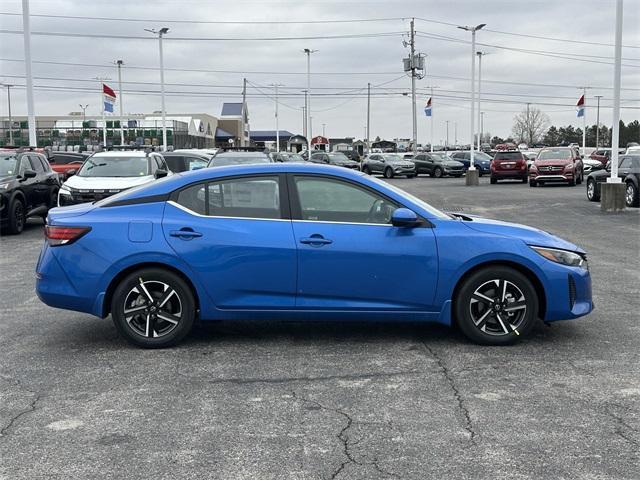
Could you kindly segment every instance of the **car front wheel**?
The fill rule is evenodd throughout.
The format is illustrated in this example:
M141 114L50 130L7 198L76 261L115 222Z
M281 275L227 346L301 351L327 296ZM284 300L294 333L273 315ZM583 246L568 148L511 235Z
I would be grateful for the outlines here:
M595 180L591 179L590 178L587 182L586 193L587 191L587 197L589 201L595 202L599 201L600 197L597 191L596 184Z
M19 198L15 198L10 204L9 213L8 230L10 234L19 234L23 231L25 224L26 220L26 216L25 207L23 203Z
M390 179L394 177L394 173L392 168L391 167L387 167L384 171L384 174L383 174L385 178Z
M434 174L433 172L434 177L439 178L441 178L443 175L443 171L441 168L437 167L434 170Z
M121 335L131 343L144 348L162 348L177 344L191 331L195 318L195 301L191 289L181 277L169 271L156 268L147 268L130 274L119 283L113 295L111 310L114 323Z
M482 269L474 273L463 282L454 301L454 305L457 324L465 335L474 342L485 345L505 345L513 343L525 337L533 326L538 316L538 300L536 292L530 281L521 273L509 267L496 266Z
M636 207L636 208L640 206L640 194L637 187L630 181L626 183L625 196L625 200L626 206L631 207Z
M368 175L372 174L371 173L371 171L369 167L368 166L364 166L363 168L362 166L362 172Z

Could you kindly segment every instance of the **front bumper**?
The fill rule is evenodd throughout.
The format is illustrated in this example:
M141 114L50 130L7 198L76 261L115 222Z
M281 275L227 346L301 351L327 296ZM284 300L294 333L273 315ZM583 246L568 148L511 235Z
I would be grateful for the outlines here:
M560 182L558 183L566 182L570 182L573 178L573 172L557 174L541 174L537 172L530 172L529 176L530 180L533 180L537 182Z
M394 174L399 175L415 175L416 171L415 165L414 167L394 166L393 168Z
M63 190L58 191L58 205L59 207L86 203L92 203L111 196L122 191L118 189L102 190L84 190L72 189L69 195L63 194Z

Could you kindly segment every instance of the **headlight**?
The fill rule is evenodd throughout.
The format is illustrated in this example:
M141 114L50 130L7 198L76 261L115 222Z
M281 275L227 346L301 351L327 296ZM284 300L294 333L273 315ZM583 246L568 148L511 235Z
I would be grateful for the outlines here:
M0 190L7 189L9 188L10 182L8 182L0 184Z
M550 261L561 264L574 267L580 267L588 270L588 266L586 256L578 253L569 251L550 248L539 247L531 246L532 249Z
M59 193L62 195L71 196L71 193L67 186L63 186L59 189Z

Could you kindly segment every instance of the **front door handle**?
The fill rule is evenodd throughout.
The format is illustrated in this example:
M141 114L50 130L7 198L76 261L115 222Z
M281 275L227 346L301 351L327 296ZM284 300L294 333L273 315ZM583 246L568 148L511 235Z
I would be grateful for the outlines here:
M179 230L174 230L170 231L170 236L180 238L184 240L190 240L194 238L202 237L202 233L196 232L192 229L188 227L185 227Z
M329 239L324 238L321 234L314 234L309 237L304 238L300 239L300 243L315 246L317 247L333 243L333 241Z

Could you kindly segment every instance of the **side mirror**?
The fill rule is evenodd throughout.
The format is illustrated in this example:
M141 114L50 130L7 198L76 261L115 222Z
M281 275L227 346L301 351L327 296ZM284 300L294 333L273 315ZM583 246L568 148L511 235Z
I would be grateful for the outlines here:
M166 170L162 169L157 169L154 175L154 177L157 179L165 177L169 174L168 173Z
M37 175L37 174L34 170L28 169L24 171L22 176L22 180L26 180L31 178L35 178Z
M74 175L78 172L77 171L76 169L71 169L66 172L66 176L69 177Z
M398 208L393 212L391 220L392 225L396 227L409 227L407 228L415 227L421 224L421 222L415 212L409 209L405 208Z

